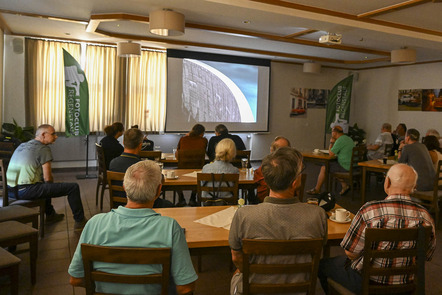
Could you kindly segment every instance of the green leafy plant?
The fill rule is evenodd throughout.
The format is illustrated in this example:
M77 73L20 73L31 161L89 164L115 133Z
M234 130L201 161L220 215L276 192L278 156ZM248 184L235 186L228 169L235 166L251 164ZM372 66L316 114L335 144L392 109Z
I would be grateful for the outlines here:
M2 126L2 131L3 135L13 137L21 141L21 142L25 142L30 140L34 138L34 127L30 126L31 127L23 127L19 126L15 120L16 119L13 119L13 123L3 123Z
M349 126L348 135L348 136L352 138L356 145L358 145L365 144L365 140L366 132L362 129L358 127L357 123L356 122L353 126Z

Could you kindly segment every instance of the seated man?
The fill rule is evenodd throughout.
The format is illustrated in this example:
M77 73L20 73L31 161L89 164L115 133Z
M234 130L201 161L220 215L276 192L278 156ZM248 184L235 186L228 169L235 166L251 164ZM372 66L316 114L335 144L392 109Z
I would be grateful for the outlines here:
M35 139L29 141L21 144L14 152L10 161L7 173L7 182L9 190L9 197L16 199L23 200L46 199L46 223L50 223L59 221L63 219L64 214L57 214L54 209L51 203L51 199L67 195L69 204L71 208L75 222L74 227L75 230L81 230L86 223L80 193L80 189L78 183L54 183L52 174L51 163L53 159L49 145L55 142L57 138L54 128L51 125L45 124L38 127L36 132Z
M231 284L231 294L242 294L242 239L250 238L259 239L279 239L283 240L294 239L323 238L325 244L327 237L327 217L325 211L318 206L301 203L293 195L300 184L303 164L301 152L289 147L281 147L263 159L262 170L265 180L270 189L270 195L265 198L263 203L253 206L247 206L237 210L232 221L229 236L229 244L231 248L232 260L238 269L233 276ZM296 276L275 275L273 276L256 276L251 279L264 284L268 282L297 282ZM275 257L265 257L267 263L271 263L269 259L279 263L287 258ZM262 261L263 257L252 258Z
M269 196L269 188L266 183L264 179L264 177L262 173L262 166L260 166L254 173L254 182L257 183L257 197L260 203L262 203L263 202L265 197ZM281 147L287 146L290 147L290 141L286 138L281 136L277 136L272 143L270 147L270 153L274 152L276 150Z
M70 283L74 286L82 286L84 278L84 268L82 260L81 243L106 246L159 248L164 247L171 247L171 280L176 286L177 294L191 294L194 289L197 276L193 267L183 229L173 218L164 217L152 210L154 200L160 196L162 179L160 167L154 162L147 160L132 165L126 172L124 180L124 186L128 200L126 207L121 206L117 209L113 209L107 213L98 214L91 218L84 228L68 271L70 275ZM159 294L160 285L133 285L109 283L103 283L96 284L97 292L117 294ZM105 263L95 265L96 269L112 273L154 273L160 271L156 265L128 265Z
M229 134L226 126L222 124L220 124L215 127L215 136L211 137L208 144L207 150L207 154L211 162L215 159L215 148L218 143L219 142L223 139L225 138L229 138L233 140L235 144L236 148L236 150L246 150L244 143L241 138L237 135Z
M330 141L329 150L329 155L333 156L336 155L338 160L330 162L330 172L349 172L351 163L352 151L354 146L354 142L349 136L345 135L341 126L335 126L332 130L332 136ZM325 166L322 166L319 174L315 188L312 189L306 192L312 195L318 195L321 191L321 187L325 180ZM341 186L341 190L340 195L343 196L349 191L350 187L344 180L340 180Z
M341 244L345 251L346 255L326 259L322 259L320 263L318 276L325 293L328 294L328 286L327 279L328 277L355 293L359 295L361 291L362 279L361 273L363 262L363 256L365 233L365 228L393 228L416 227L421 223L425 226L432 226L432 235L427 253L427 259L430 260L435 249L436 242L435 237L435 226L432 218L425 208L413 202L410 197L410 193L415 189L417 178L417 172L411 167L404 164L396 164L389 169L384 184L384 189L388 196L384 200L378 201L371 201L362 206L354 218ZM404 281L404 276L392 277L387 282L385 277L370 277L373 282L383 284L399 284ZM409 265L410 261L404 261L400 259L384 259L375 263L381 266L387 266L393 263L404 263L404 266ZM390 245L383 245L384 248L390 248ZM351 262L351 267L346 266Z
M124 131L124 137L123 141L124 149L123 153L118 157L114 158L110 163L109 171L125 173L128 168L132 165L142 160L139 156L141 150L144 136L140 130L136 128L132 128ZM157 198L154 203L153 208L175 207L170 201L159 198ZM122 192L115 192L118 193L124 193Z
M391 124L387 123L384 123L381 128L381 132L376 139L374 144L370 145L367 146L368 153L367 154L368 159L381 159L384 157L385 151L385 145L388 144L393 144L394 142L391 133ZM391 155L386 155L389 156Z
M393 148L393 155L399 149L399 145L404 141L406 132L407 130L406 124L402 123L398 124L395 130L392 135L394 143Z

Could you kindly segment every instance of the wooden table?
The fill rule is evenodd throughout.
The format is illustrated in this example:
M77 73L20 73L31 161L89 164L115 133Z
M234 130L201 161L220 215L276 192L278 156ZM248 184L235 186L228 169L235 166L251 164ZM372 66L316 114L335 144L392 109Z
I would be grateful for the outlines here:
M358 165L362 167L362 175L361 196L361 205L365 204L366 192L365 194L367 182L367 172L371 171L372 172L387 172L392 165L393 164L383 164L381 161L377 160L368 160L370 161L359 162Z
M329 169L330 161L332 161L336 160L336 156L331 156L328 154L320 152L319 153L315 153L312 151L303 151L301 152L305 161L323 164L325 165L325 180L326 191L330 190Z

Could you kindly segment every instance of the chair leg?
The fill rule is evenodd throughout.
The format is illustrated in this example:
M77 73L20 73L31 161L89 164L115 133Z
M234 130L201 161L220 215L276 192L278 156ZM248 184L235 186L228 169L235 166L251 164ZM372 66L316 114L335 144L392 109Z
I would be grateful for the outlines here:
M198 272L201 273L202 271L202 254L200 253L198 253L197 258L197 264Z
M45 220L45 204L42 204L40 207L40 237L43 238L44 236Z
M104 192L106 188L107 184L105 182L102 186L101 194L100 199L100 210L103 210L103 204Z
M30 240L29 245L30 243L30 261L31 277L31 281L32 285L35 285L36 281L36 269L37 265L38 247L38 235L33 235Z
M97 182L96 193L96 199L95 197L96 201L96 206L98 206L98 202L99 190L101 182L98 178Z
M10 284L11 295L18 295L19 287L19 264L17 264L12 266L11 265L9 275L10 276L11 286Z

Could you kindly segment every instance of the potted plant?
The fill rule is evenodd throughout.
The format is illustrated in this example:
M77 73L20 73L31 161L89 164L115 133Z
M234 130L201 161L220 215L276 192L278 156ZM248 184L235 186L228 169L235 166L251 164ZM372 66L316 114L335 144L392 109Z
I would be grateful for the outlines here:
M5 137L9 137L17 139L21 142L25 142L30 140L34 138L34 127L30 126L31 127L23 127L19 126L15 120L16 119L13 119L13 123L3 123L2 126L2 132Z
M353 126L349 126L348 135L348 136L352 138L355 143L355 145L360 145L365 144L366 140L365 141L366 132L362 129L358 127L357 123L356 122Z

